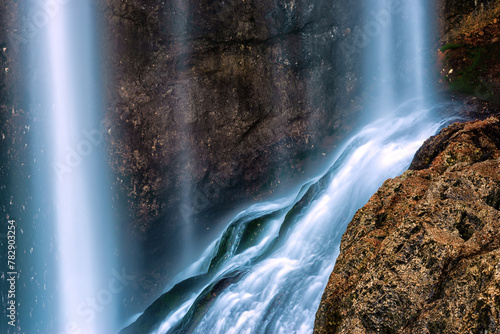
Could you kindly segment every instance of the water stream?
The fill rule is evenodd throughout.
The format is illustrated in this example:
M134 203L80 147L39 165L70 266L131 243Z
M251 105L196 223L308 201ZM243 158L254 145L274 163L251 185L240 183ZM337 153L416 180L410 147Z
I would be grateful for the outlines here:
M427 0L367 1L366 8L371 17L365 31L366 83L379 88L370 91L372 102L366 111L375 120L358 131L339 148L325 172L290 192L286 197L254 205L236 215L217 239L208 247L200 258L175 277L165 288L164 293L123 333L221 333L312 333L317 308L338 254L341 237L353 215L387 179L401 174L409 165L414 154L424 141L447 122L435 116L441 105L429 98L425 54L428 31ZM44 144L51 167L37 178L50 180L49 201L52 205L54 250L45 254L45 259L54 256L57 270L54 295L50 295L53 314L49 324L39 325L62 333L108 334L116 332L119 324L117 312L118 296L127 278L118 268L114 254L115 246L111 197L102 134L101 92L96 34L96 15L88 1L65 1L47 24L45 34L33 52L40 54L40 63L47 67L42 72L48 79L41 116L46 118Z
M415 152L425 139L436 132L443 124L432 117L432 110L422 108L416 99L400 107L400 111L407 116L379 120L365 127L347 143L333 165L325 175L304 185L299 192L293 194L288 198L253 206L238 215L220 237L207 250L202 258L178 276L167 289L167 293L151 309L162 309L162 303L173 307L158 327L152 326L153 333L311 333L315 314L323 291L337 256L341 237L354 214L382 184L384 180L402 173L408 166ZM194 281L185 292L183 283ZM204 284L196 284L193 278L201 279ZM181 295L185 299L174 299L174 295ZM148 310L142 320L148 322ZM171 305L173 300L178 300L178 305Z
M200 259L181 273L166 287L165 292L125 333L132 333L134 328L141 328L145 332L158 334L171 333L274 333L312 333L317 308L338 254L341 237L353 215L387 179L402 174L409 165L416 151L427 138L435 133L446 122L436 118L436 110L443 107L429 98L425 52L428 35L427 1L396 1L392 1L366 2L367 13L371 15L365 31L367 81L377 88L372 91L374 101L367 111L378 120L364 127L340 148L328 171L305 184L299 190L288 197L250 207L237 215L218 239L213 242Z

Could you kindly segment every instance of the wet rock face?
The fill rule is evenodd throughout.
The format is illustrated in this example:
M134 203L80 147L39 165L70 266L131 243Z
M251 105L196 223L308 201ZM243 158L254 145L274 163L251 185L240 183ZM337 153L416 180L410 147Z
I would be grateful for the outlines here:
M129 234L148 243L143 249L154 250L154 254L146 254L146 258L158 258L182 247L184 230L189 224L193 232L204 235L219 213L238 204L267 196L286 178L302 176L308 166L320 164L324 153L330 151L353 126L361 109L356 98L361 79L358 72L361 52L354 47L341 47L342 43L352 44L352 32L359 23L360 2L303 0L295 1L262 0L240 1L197 0L183 1L110 1L102 8L108 33L104 45L112 46L107 53L106 66L110 71L107 84L108 108L106 119L112 166L117 175L115 187L121 199L125 198L130 215Z
M485 120L452 125L428 140L417 154L409 171L394 179L387 180L365 206L357 212L342 239L341 250L316 316L315 333L497 333L500 329L500 177L500 122L497 117Z
M296 2L264 1L210 1L169 2L154 4L143 1L110 2L106 10L110 30L117 52L108 60L116 72L112 75L108 86L110 97L108 118L115 169L125 178L134 203L140 208L136 214L145 229L166 203L151 203L162 191L184 187L200 188L214 180L223 184L221 193L232 193L230 197L243 197L261 190L263 185L275 178L274 170L290 165L297 173L303 169L295 157L310 153L317 144L322 149L330 149L337 138L351 127L357 109L351 105L358 79L355 55L340 53L338 46L345 38L342 31L354 25L355 8L334 6L330 1L300 1ZM229 188L236 185L249 189L238 195ZM214 206L218 198L210 198Z

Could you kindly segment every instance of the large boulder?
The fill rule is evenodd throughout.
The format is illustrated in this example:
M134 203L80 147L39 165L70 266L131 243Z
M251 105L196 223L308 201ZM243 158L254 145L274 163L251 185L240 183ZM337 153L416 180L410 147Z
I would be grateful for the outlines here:
M500 329L500 123L497 117L485 120L452 125L427 141L417 154L410 169L401 176L388 180L356 214L342 238L341 251L317 312L314 333L498 333Z

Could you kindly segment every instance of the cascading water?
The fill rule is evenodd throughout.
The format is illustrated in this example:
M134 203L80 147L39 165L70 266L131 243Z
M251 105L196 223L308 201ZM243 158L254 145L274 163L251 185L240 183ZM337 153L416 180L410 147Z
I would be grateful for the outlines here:
M44 254L40 253L38 261L48 263L50 258L56 257L50 268L44 268L46 274L50 269L57 272L50 297L41 301L40 308L44 310L46 303L51 305L50 317L37 323L36 333L73 333L108 334L116 331L116 311L114 306L123 287L124 272L115 267L114 254L115 246L111 197L102 136L99 60L96 45L96 15L90 2L73 1L69 2L48 2L41 12L47 18L40 27L38 40L32 40L30 52L36 56L34 71L44 78L31 92L32 104L41 106L36 117L44 120L37 131L45 134L38 145L42 151L46 151L45 163L40 164L37 179L45 179L44 184L51 189L46 192L51 199L44 199L46 203L47 221L40 223L53 229L47 236L53 242ZM35 91L41 89L42 93Z
M182 215L183 221L180 225L182 230L181 235L183 248L181 252L183 258L188 259L192 258L192 251L194 247L193 240L193 232L192 211L193 203L192 184L191 177L196 160L192 153L192 132L186 120L193 115L194 111L192 106L191 87L187 87L188 83L181 83L174 87L179 97L179 100L173 109L175 111L173 123L175 126L177 134L176 145L181 148L181 153L180 158L183 162L184 168L179 194L181 201L179 208ZM182 73L186 70L186 66L185 61L190 52L190 46L186 39L185 35L188 27L188 18L189 14L188 3L183 0L174 0L172 3L175 13L172 20L166 22L169 27L168 30L172 32L178 39L177 49L182 55L180 61L176 64L176 68L180 73L175 75L182 77ZM164 231L168 234L172 231Z
M425 139L434 133L441 125L430 117L432 111L416 108L412 103L401 107L400 111L410 113L404 117L380 120L366 127L349 142L328 173L320 179L307 184L290 199L257 205L241 213L219 239L197 263L180 275L179 280L188 276L193 277L178 284L168 291L159 302L152 305L152 312L161 309L161 304L170 302L178 295L185 297L177 306L165 312L167 316L157 329L152 326L152 333L311 333L317 307L336 258L342 234L357 209L361 207L382 183L386 179L399 174L408 166L414 153ZM197 287L185 292L183 284ZM203 280L205 284L198 285L196 280ZM143 321L148 322L146 310Z
M437 131L445 123L433 119L434 112L425 85L425 43L426 5L424 0L367 2L366 7L373 15L373 24L379 24L378 29L366 32L366 42L371 42L365 51L368 55L366 63L368 82L377 87L369 112L378 116L378 120L365 127L343 146L330 169L322 176L306 184L288 198L253 206L239 214L217 240L209 247L198 261L177 276L166 288L166 293L148 308L136 323L125 329L123 333L133 333L139 328L144 332L157 333L312 333L315 314L339 249L341 237L353 215L382 184L384 180L402 173L409 165L414 154L423 141Z

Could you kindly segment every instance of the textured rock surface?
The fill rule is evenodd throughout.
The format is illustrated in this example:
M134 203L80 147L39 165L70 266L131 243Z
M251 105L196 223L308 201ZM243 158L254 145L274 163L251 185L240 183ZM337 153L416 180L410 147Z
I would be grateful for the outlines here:
M496 117L485 120L452 125L427 141L417 154L410 170L399 177L387 181L362 209L357 212L342 239L341 251L317 312L315 333L500 333L500 122Z
M441 38L440 42L439 59L440 82L453 93L469 96L473 96L477 99L493 103L500 104L500 1L496 0L482 1L447 1L443 0L438 2L441 14L440 18Z
M358 108L350 104L357 86L356 55L343 55L337 46L346 38L343 31L353 27L354 6L332 5L330 1L303 1L287 3L268 1L241 2L197 1L154 5L146 1L109 2L106 11L109 31L116 49L109 62L115 73L111 76L109 86L110 106L107 118L112 145L113 165L120 175L119 184L125 187L139 230L147 230L155 219L184 200L189 208L197 212L222 204L228 199L242 199L262 190L279 176L281 168L291 165L296 172L301 172L300 159L311 152L315 145L328 150L339 136L349 130ZM209 198L199 208L192 202L199 194ZM214 195L204 188L213 186ZM184 199L179 193L187 187ZM244 186L244 190L234 190L235 186Z
M496 17L499 13L499 0L437 0L437 10L439 18L438 23L438 27L442 43L448 43L454 41L462 35L468 34L475 29L485 25L485 22Z
M355 47L341 48L342 43L350 46L359 19L359 1L351 2L318 0L282 1L275 0L225 1L192 0L188 1L164 1L129 0L125 1L106 1L102 10L108 32L105 44L110 47L106 63L111 72L108 78L108 108L106 124L111 156L111 164L117 175L114 189L118 189L117 198L126 199L129 216L125 234L133 240L142 240L140 262L149 269L143 284L157 284L168 267L180 262L176 252L186 253L186 238L202 240L218 215L241 204L269 195L288 177L300 178L308 166L320 164L324 157L354 125L361 109L357 100L361 79L358 72L361 50Z

